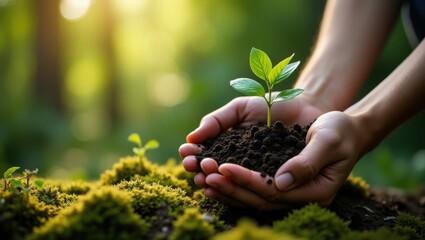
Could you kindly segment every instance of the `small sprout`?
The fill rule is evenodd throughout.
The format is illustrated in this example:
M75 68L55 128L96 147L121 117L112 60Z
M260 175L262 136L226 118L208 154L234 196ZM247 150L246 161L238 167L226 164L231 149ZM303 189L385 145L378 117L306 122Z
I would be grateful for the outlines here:
M154 149L159 147L159 142L155 140L149 140L144 146L140 137L137 133L132 133L128 138L129 141L134 143L138 146L133 148L133 152L140 157L142 157L145 155L146 151L150 149Z
M142 173L145 168L143 162L143 158L147 150L152 149L158 148L159 146L159 142L155 140L149 140L144 146L140 137L137 133L133 133L129 135L128 140L129 141L134 143L138 146L133 148L133 152L138 156L139 156L140 168L140 173Z
M230 81L230 85L236 90L244 95L261 97L265 99L267 106L267 126L271 127L271 107L276 102L287 101L294 98L304 91L301 89L287 89L277 93L278 95L272 96L274 86L289 77L298 66L300 62L298 61L290 64L290 62L294 54L286 58L273 67L269 56L263 51L252 47L249 60L251 69L256 76L265 81L267 88L267 95L263 86L256 81L248 78L238 78Z

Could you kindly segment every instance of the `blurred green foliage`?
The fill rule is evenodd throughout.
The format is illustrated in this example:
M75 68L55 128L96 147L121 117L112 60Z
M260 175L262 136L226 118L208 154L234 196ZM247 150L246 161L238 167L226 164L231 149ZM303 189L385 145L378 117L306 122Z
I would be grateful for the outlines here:
M221 106L238 95L228 85L229 80L239 76L251 76L247 53L253 46L266 50L273 62L295 52L294 60L306 63L317 34L325 1L291 1L271 0L267 1L241 0L237 1L155 0L118 0L92 1L61 0L55 6L44 0L0 0L0 115L0 169L6 169L12 165L18 165L24 168L40 168L40 176L64 178L95 178L122 156L131 155L131 144L125 140L131 132L139 132L145 139L156 138L161 144L160 150L147 153L150 159L161 163L170 158L180 159L177 150L180 144L184 143L186 134L196 128L202 116ZM356 175L363 176L372 184L403 186L406 176L411 176L414 162L424 162L425 159L413 161L414 155L424 146L425 138L424 113L393 132L377 150L367 155L356 170ZM411 51L403 32L402 25L399 20L390 39L359 97L374 87L398 65ZM36 91L34 84L44 80L39 73L42 60L58 62L59 86L48 86ZM59 42L55 60L48 59L49 49L39 49L40 43L50 40L55 36ZM402 187L412 187L420 182L424 167L413 174L419 180ZM293 84L295 77L280 86L284 90ZM40 16L52 16L54 21L43 21ZM47 63L47 77L52 70Z

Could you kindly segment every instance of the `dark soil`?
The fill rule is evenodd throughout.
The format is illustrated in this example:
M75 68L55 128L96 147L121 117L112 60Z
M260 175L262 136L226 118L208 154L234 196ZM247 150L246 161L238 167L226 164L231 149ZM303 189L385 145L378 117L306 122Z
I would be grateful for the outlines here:
M291 127L286 127L280 122L276 122L270 128L263 124L254 125L249 128L236 127L228 131L223 132L216 139L210 139L203 143L204 150L197 156L198 162L207 157L213 158L220 165L224 163L234 163L273 177L275 173L282 164L300 152L305 146L305 139L309 126L303 128L299 125L295 125Z
M269 128L262 124L254 125L248 128L236 127L220 134L217 138L208 140L203 143L204 150L196 156L198 162L207 157L215 159L219 165L226 163L234 163L261 173L267 183L272 184L272 179L279 167L289 159L298 154L305 146L306 134L310 126L303 127L296 125L287 127L280 122L276 122ZM354 230L373 230L385 226L390 227L394 226L396 217L401 210L425 219L425 189L411 194L390 192L383 189L379 190L371 189L371 195L367 198L350 188L342 187L329 208L343 219L351 221L350 228ZM230 207L224 217L229 223L238 219L242 216L247 216L251 217L261 224L270 224L273 220L280 219L287 214L288 210L268 212L257 212L250 209L241 209Z

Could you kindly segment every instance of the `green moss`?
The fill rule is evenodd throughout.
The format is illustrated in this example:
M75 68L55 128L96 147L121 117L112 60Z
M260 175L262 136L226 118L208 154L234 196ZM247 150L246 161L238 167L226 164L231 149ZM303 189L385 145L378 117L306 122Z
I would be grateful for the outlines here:
M252 221L247 219L243 219L238 222L236 227L231 230L215 235L212 239L217 240L273 240L287 240L300 239L293 236L288 235L284 233L274 231L268 227L259 227Z
M120 160L120 163L114 164L112 170L108 170L104 172L101 176L101 184L106 185L111 185L116 184L124 180L130 180L134 179L139 178L147 182L152 183L156 182L164 185L174 187L181 188L187 191L191 191L189 185L187 181L179 179L170 172L172 168L162 168L159 166L150 162L147 158L142 157L143 166L142 171L140 165L140 157L128 157Z
M104 187L90 192L86 196L82 196L80 202L66 209L59 215L49 220L46 224L41 227L36 229L30 239L140 239L147 235L148 224L136 214L134 212L131 206L131 198L128 193L121 191L114 187Z
M61 182L58 186L60 192L69 194L82 195L83 195L87 193L91 190L94 189L96 184L91 183L87 182L79 181L64 181L66 182Z
M187 196L187 192L182 189L162 185L158 183L150 183L146 182L141 179L133 179L135 180L123 181L116 185L119 189L124 190L129 192L133 199L132 203L136 212L143 217L150 217L154 216L156 211L166 206L168 210L168 214L174 218L182 214L187 207L193 207L197 204L193 199Z
M143 176L148 174L157 170L157 166L153 164L144 157L141 159L135 155L134 157L130 157L122 158L119 162L114 164L111 170L107 170L101 174L101 183L104 185L111 185L116 184L123 180L129 180L137 176ZM143 165L142 167L140 163L142 161Z
M343 240L394 240L407 240L408 238L404 236L401 236L392 232L390 229L386 228L381 228L374 231L364 231L360 232L356 231L352 231L344 235L339 239Z
M214 199L208 198L206 197L204 193L204 189L196 190L193 194L193 198L197 201L198 205L202 210L204 212L220 217L228 210L228 206Z
M365 180L360 177L356 177L350 174L346 181L341 188L344 193L348 192L350 194L359 195L366 198L370 197L369 186Z
M174 158L169 158L164 165L159 165L159 169L168 173L172 175L181 180L185 180L188 184L192 186L194 185L193 178L195 174L187 171L184 168L182 164L178 163L177 162Z
M274 222L273 227L276 231L283 232L310 239L338 239L349 232L349 223L342 220L334 213L316 204L310 204L289 214L285 219Z
M208 239L212 237L215 231L213 225L206 219L202 215L197 208L187 208L184 212L173 224L174 229L170 237L171 240L197 240Z
M0 232L2 233L1 237L4 239L23 239L23 237L31 233L33 228L41 225L57 213L56 208L37 201L36 197L32 196L33 195L15 194L7 191L5 192L0 192Z
M79 180L75 181L65 180L41 179L45 182L45 186L55 186L57 187L59 192L68 194L83 195L89 192L90 190L98 188L101 185L97 182L88 182Z
M169 173L160 171L159 170L155 172L152 172L144 176L143 176L139 178L147 183L158 183L165 186L168 186L176 188L180 188L188 192L190 191L190 188L187 182L187 181L179 179Z
M57 186L47 185L42 189L35 191L34 195L37 197L38 201L43 202L48 205L52 205L58 208L64 208L77 201L78 199L77 195L73 194L69 194L60 192L58 187Z
M411 215L407 213L400 213L397 218L396 220L396 224L394 228L394 231L402 235L410 236L409 237L409 239L425 239L425 221L422 220L418 217Z

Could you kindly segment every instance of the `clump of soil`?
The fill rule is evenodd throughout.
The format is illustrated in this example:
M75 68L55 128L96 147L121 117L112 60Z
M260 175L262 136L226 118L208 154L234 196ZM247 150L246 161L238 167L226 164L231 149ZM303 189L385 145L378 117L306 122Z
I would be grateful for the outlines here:
M263 174L263 176L267 175L274 176L279 167L288 160L299 153L305 146L305 138L310 126L302 127L297 124L288 127L279 121L268 127L264 124L259 123L248 128L236 127L230 130L222 132L219 136L213 139L209 139L203 143L204 150L196 156L199 164L202 159L209 157L215 159L219 165L226 163L234 163Z

